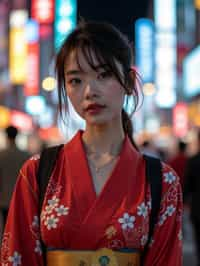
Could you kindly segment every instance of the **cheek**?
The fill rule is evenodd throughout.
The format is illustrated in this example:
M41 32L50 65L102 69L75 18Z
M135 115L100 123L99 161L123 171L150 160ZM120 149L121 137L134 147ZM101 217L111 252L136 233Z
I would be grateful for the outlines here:
M69 98L71 103L76 111L79 112L81 111L79 110L81 105L80 102L81 104L81 99L80 95L76 92L72 90L68 89L67 92L68 98Z
M125 96L124 89L118 84L120 83L114 82L109 86L109 87L107 91L106 92L107 100L108 98L110 102L111 101L112 106L115 106L119 108L123 106L124 98L124 94Z

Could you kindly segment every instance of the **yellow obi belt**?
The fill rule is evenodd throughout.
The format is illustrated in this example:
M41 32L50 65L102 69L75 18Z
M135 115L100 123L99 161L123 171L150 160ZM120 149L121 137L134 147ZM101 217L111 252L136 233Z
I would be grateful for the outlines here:
M126 252L114 251L110 249L106 248L104 248L94 251L67 251L57 250L47 251L47 266L139 266L140 264L140 254L137 252Z

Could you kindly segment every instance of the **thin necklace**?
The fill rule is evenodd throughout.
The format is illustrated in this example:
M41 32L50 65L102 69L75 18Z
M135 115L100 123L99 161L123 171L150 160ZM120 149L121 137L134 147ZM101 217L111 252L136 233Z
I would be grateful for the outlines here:
M96 165L93 161L94 160L90 160L90 162L92 166L95 170L95 172L99 174L101 171L102 171L114 161L118 158L116 157L112 157L111 159L103 164L102 164L99 166Z

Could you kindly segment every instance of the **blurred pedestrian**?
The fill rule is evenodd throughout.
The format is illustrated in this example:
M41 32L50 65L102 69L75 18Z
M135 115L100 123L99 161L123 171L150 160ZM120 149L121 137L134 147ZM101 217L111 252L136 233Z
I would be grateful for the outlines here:
M182 188L183 189L185 174L187 159L188 159L187 152L187 143L183 142L184 141L179 140L177 146L177 151L175 155L168 161L168 164L175 170L178 175L180 179L180 181Z
M18 130L16 127L12 126L8 126L5 130L6 140L7 144L5 149L1 151L0 152L0 210L2 214L3 218L3 223L5 223L12 193L16 182L17 176L22 165L28 158L29 157L28 153L19 149L16 145L16 138L18 134Z
M154 208L156 194L152 191L150 183L146 176L146 163L148 159L141 154L134 143L131 120L126 111L126 99L134 100L136 108L138 101L137 74L133 66L132 49L126 37L110 24L93 22L81 22L73 32L66 39L57 55L56 66L58 81L58 92L61 112L64 104L67 109L68 96L76 111L86 121L86 127L84 131L78 131L71 141L65 144L57 155L57 159L46 188L41 213L39 207L39 197L37 181L38 173L38 165L41 161L38 155L27 161L21 169L9 212L1 255L1 265L10 265L10 261L23 266L43 266L46 258L48 266L63 265L75 266L86 265L111 265L182 266L181 237L182 198L179 179L170 167L151 157L151 170L155 170L157 174L151 178L158 181L160 194L158 209ZM152 215L157 209L155 220L153 219L155 226L150 238ZM47 166L48 160L43 165L42 171ZM41 245L42 239L44 249L42 254ZM141 265L141 257L145 263Z
M186 167L185 181L184 188L184 202L189 208L190 212L190 216L194 232L195 243L196 245L196 249L198 261L198 266L200 266L200 204L199 206L200 198L200 130L197 135L198 150L196 154L189 158Z

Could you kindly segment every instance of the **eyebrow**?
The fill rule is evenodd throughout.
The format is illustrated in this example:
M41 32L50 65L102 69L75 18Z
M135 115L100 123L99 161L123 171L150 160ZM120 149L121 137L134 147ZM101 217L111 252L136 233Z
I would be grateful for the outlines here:
M66 75L74 75L83 73L83 71L77 70L70 70L66 72Z
M75 69L71 69L73 70L66 71L66 75L76 75L84 73L84 71ZM109 68L107 64L102 64L100 65L94 66L95 71L97 71L103 68L103 69L108 68Z

